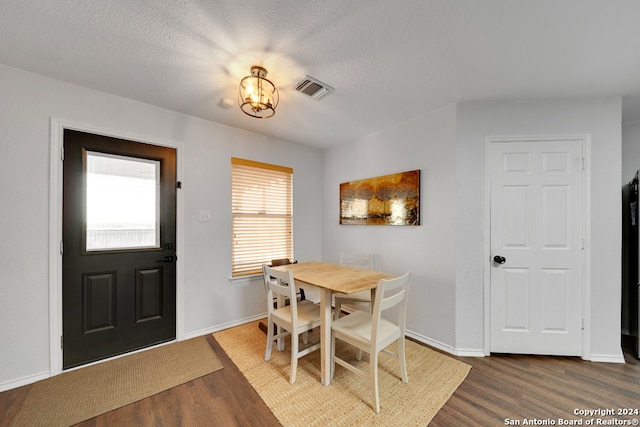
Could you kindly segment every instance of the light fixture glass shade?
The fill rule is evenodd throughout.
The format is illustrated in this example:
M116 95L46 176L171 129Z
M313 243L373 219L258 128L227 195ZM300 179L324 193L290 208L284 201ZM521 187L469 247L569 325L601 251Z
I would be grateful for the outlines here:
M259 118L268 118L273 116L279 101L279 95L275 86L270 80L266 79L267 71L264 67L254 66L251 69L251 75L243 78L240 83L239 88L238 100L240 107L244 113L252 117Z

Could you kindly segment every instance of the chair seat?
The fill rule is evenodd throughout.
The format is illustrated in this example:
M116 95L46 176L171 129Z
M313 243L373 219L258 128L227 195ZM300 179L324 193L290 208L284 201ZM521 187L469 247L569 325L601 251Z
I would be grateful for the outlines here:
M370 343L372 336L371 327L372 329L372 315L363 311L359 311L333 321L332 326L332 330L338 335L348 336L351 340L355 340L363 344ZM381 319L379 327L378 338L379 342L392 342L400 336L401 330L399 326L390 322L385 319Z
M319 325L320 319L320 307L308 300L297 302L298 320L298 329L307 328L313 325ZM291 311L292 309L291 305L290 305L272 311L272 315L276 323L279 323L278 320L286 325L291 322L292 315Z

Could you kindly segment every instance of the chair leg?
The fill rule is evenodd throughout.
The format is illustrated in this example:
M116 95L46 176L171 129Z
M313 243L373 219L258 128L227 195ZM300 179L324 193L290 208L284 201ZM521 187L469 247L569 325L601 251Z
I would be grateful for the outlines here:
M341 306L341 302L340 304L339 299L336 298L335 300L334 307L334 320L338 320L340 318Z
M331 341L330 364L330 370L331 368L330 375L330 379L334 379L335 367L335 353L336 341L335 337L332 332Z
M372 392L371 396L372 398L372 404L374 409L376 413L380 413L380 408L378 386L378 357L379 353L375 351L370 354L370 385Z
M273 342L274 340L274 331L275 327L274 323L269 320L271 319L268 319L267 323L268 327L267 334L267 339L265 357L264 356L265 361L269 361L271 355Z
M398 357L400 368L402 380L404 383L408 383L408 379L406 362L405 351L405 340L402 336L398 341Z
M284 351L285 349L285 339L280 337L277 341L277 347L278 351ZM283 329L278 327L277 324L273 324L274 332L274 336L278 334L283 332Z
M291 332L291 362L290 381L291 385L295 383L296 377L298 358L298 348L299 344L298 343L299 337L297 333Z
M309 337L308 331L304 331L302 336L303 338L303 343L306 344L308 343L308 335Z

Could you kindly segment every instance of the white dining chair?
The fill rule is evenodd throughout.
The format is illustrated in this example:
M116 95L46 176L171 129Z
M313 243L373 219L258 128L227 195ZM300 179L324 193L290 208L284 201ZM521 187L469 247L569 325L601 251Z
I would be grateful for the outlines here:
M272 267L284 265L297 264L297 260L292 262L288 257L283 259L272 259L270 266ZM303 289L298 288L298 293L297 295L298 301L305 300L306 298L305 294ZM266 334L268 332L268 328L265 322L260 321L258 325L259 329ZM267 291L267 287L265 282L265 294ZM306 344L307 334L304 335L305 341ZM285 304L290 303L286 299ZM274 305L276 302L274 299Z
M348 294L338 293L334 294L334 319L339 319L342 309L342 305L346 305L350 308L359 307L371 311L371 292L368 290ZM341 253L340 258L340 264L343 265L361 269L369 270L373 270L373 255L369 254L361 254Z
M320 348L320 342L299 351L299 336L316 327L320 326L321 321L320 312L320 307L308 300L297 301L296 294L297 288L291 271L282 271L263 265L263 277L267 294L267 326L268 324L265 360L269 362L273 346L273 342L288 335L291 335L291 359L290 384L295 383L298 359ZM275 308L272 302L277 295L289 299L290 304L283 307Z
M332 322L331 374L334 375L336 363L363 377L368 379L371 390L372 406L376 413L380 413L380 406L378 386L378 360L380 351L389 354L398 359L401 378L404 383L408 383L408 379L405 352L405 330L407 299L412 273L408 272L400 277L379 281L376 290L372 313L357 311ZM340 340L370 354L369 372L364 372L347 361L336 356L336 340ZM397 306L393 311L395 322L382 317L382 312ZM397 353L393 353L385 348L397 340Z

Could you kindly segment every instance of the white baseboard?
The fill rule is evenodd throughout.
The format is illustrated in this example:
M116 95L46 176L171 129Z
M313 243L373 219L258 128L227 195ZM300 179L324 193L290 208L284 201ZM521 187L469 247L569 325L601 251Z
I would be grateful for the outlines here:
M185 339L193 338L204 335L210 334L233 327L238 326L258 320L266 318L267 314L266 312L261 314L225 323L208 328L203 329L196 331L190 332L185 334Z
M0 392L6 391L26 385L34 383L41 380L49 378L51 376L49 371L45 371L40 373L23 377L5 382L0 383Z
M483 357L487 356L482 349L456 349L454 354L457 356L464 357Z
M484 352L480 349L457 349L447 344L441 342L416 333L406 330L406 336L414 339L422 343L438 349L453 355L463 357L485 357Z
M622 363L622 364L626 363L622 352L616 355L598 354L591 354L591 355L589 360L593 362L608 363Z

